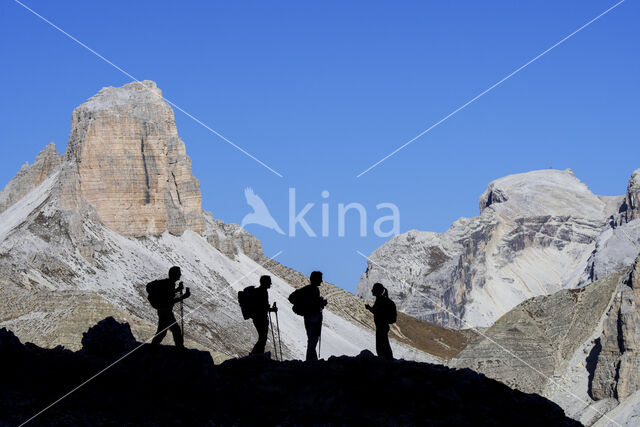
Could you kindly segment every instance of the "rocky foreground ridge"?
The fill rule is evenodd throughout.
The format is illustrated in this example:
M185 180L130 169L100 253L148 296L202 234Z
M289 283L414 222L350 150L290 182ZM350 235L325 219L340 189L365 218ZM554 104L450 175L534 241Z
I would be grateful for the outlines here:
M71 350L79 350L83 331L108 315L130 324L135 338L143 342L153 336L157 315L146 300L145 283L166 276L171 265L182 266L184 282L194 293L185 305L186 345L210 351L217 361L248 354L257 336L251 322L243 320L235 297L238 290L257 283L261 274L273 275L272 301L278 302L284 358L302 358L306 342L302 319L291 311L287 296L297 287L309 282L307 277L272 260L264 254L259 240L234 224L226 224L202 210L199 183L192 173L184 142L178 136L172 109L165 103L155 83L148 81L105 88L73 111L69 141L65 154L58 154L54 144L49 144L31 165L25 165L0 193L0 325L13 330L19 338L47 348L62 345ZM323 355L356 355L363 349L374 349L374 323L362 300L327 283L322 290L329 300L323 336ZM403 315L392 331L394 350L399 357L425 361L448 360L465 346L468 336Z
M444 234L414 230L394 237L370 255L367 268L358 285L357 295L365 296L373 283L384 280L406 314L453 328L487 327L520 303L532 297L551 294L563 289L578 288L631 265L640 252L640 169L632 174L625 195L611 197L594 195L570 170L556 170L548 169L512 175L493 181L479 199L480 215L473 218L459 218Z
M307 363L297 361L277 362L263 356L230 360L216 367L208 353L195 350L180 352L170 347L153 348L145 344L123 360L34 419L35 424L112 425L158 425L166 423L192 425L343 425L349 424L386 425L580 425L565 416L557 405L535 394L525 394L467 369L455 370L439 365L402 361L384 361L365 351L356 357L333 357L326 361ZM0 389L0 423L17 425L27 420L126 352L138 346L128 326L107 317L84 334L82 349L76 353L61 348L43 349L31 344L24 345L9 331L0 328L0 351L6 358L0 369L4 384Z

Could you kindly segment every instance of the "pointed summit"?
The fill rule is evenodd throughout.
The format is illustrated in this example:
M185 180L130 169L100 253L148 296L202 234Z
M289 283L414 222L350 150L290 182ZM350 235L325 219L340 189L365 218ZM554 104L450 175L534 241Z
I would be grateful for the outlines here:
M629 181L626 195L624 200L619 209L619 213L618 224L622 224L630 222L640 217L640 169L636 169L633 173Z
M0 193L0 213L4 212L5 210L18 201L28 193L39 185L48 177L57 171L60 167L63 161L63 156L57 152L55 144L51 142L38 154L32 165L25 163L16 175Z

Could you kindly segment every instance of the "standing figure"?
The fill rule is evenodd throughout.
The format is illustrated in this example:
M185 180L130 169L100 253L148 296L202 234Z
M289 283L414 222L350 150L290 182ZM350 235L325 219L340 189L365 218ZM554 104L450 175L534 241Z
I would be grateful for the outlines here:
M277 312L277 307L270 307L268 296L268 290L271 286L271 277L267 275L260 276L260 286L252 289L250 297L253 310L252 317L253 323L258 333L258 339L251 352L251 354L262 354L265 352L265 348L268 336L269 320L269 312Z
M376 298L374 305L365 304L365 308L372 312L374 316L374 321L376 328L376 351L378 356L389 360L393 360L393 355L388 336L390 329L390 324L395 323L397 318L397 313L395 304L388 296L388 290L380 283L375 283L372 288L372 293Z
M175 303L184 300L190 296L190 289L187 287L184 295L175 297L185 288L182 282L176 287L176 282L181 278L181 271L179 267L175 266L170 268L168 278L151 282L147 285L148 299L152 306L158 313L158 325L156 334L152 341L153 346L159 344L167 334L167 330L171 330L176 347L180 348L184 348L183 332L177 322L173 312L173 307Z
M293 312L304 317L304 323L308 340L307 344L306 361L314 361L318 360L316 348L320 339L323 319L322 311L327 304L327 300L321 297L319 288L323 280L321 271L313 271L310 276L310 284L293 292L289 297L289 301L293 304Z

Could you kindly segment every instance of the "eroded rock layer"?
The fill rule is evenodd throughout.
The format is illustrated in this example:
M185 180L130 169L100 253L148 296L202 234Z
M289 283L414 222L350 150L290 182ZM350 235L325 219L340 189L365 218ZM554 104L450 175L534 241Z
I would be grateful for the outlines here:
M191 173L191 162L186 154L184 142L178 137L173 110L162 98L162 93L152 81L131 83L119 88L107 87L74 110L72 117L71 132L66 154L66 164L61 178L64 182L62 201L67 208L76 210L84 200L94 207L102 222L115 231L123 235L136 237L161 234L166 230L173 234L181 234L187 228L199 233L204 230L199 182Z

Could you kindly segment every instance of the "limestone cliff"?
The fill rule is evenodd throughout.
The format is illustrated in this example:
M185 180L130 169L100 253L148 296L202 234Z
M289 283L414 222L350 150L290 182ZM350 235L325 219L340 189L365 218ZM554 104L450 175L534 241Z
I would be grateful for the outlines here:
M636 219L640 218L640 169L636 169L633 173L630 179L624 201L623 201L618 210L618 214L612 217L613 222L617 225L628 223Z
M597 343L598 356L591 386L591 394L597 400L609 398L614 398L621 401L640 389L640 315L638 311L640 307L640 257L619 288L608 310L603 325L603 331Z
M20 170L16 175L0 193L0 213L4 212L6 209L18 201L28 193L42 183L48 177L60 169L63 161L63 156L57 152L55 144L51 142L38 155L32 165L24 164Z
M104 89L73 111L71 132L65 157L66 163L61 178L64 184L62 201L65 208L75 210L85 201L93 207L104 224L122 235L136 237L161 234L166 230L173 234L182 234L187 228L200 234L204 229L199 182L191 173L191 163L186 153L184 142L178 137L173 110L162 98L162 94L153 81L131 83L118 88L110 87Z

